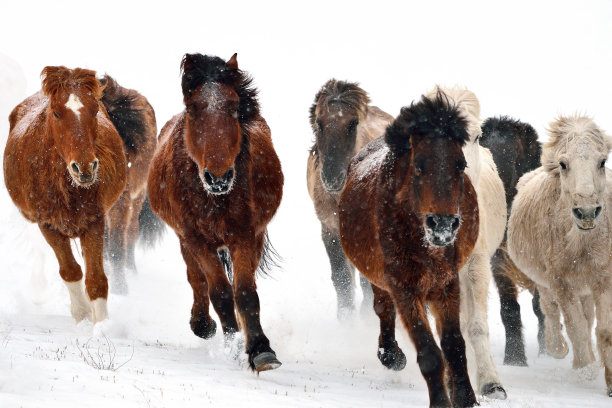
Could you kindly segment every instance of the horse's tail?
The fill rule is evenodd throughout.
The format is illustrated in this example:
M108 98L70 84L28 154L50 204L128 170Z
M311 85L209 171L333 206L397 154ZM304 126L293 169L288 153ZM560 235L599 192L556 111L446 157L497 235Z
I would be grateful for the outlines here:
M272 269L280 267L279 263L283 261L281 257L273 246L269 238L268 232L266 231L264 239L264 243L261 258L257 269L257 273L261 276L269 276Z
M147 142L148 136L151 126L148 122L150 117L154 117L154 113L152 108L144 96L135 91L123 87L118 84L115 79L106 74L100 79L100 83L104 86L103 96L101 100L105 107L113 124L117 130L123 141L126 150L137 153L142 146Z
M160 242L166 230L164 222L153 212L148 195L147 195L139 215L139 240L141 245L146 248L153 248Z
M499 248L502 252L502 262L499 266L503 274L505 275L521 288L528 289L532 294L536 288L536 284L519 269L516 265L511 259L508 253L507 246L504 244Z

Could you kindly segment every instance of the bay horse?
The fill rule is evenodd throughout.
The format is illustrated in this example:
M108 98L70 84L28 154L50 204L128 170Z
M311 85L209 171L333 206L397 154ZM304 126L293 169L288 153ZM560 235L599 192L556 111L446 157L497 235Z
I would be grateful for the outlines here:
M479 209L475 190L465 173L466 163L462 148L469 140L468 121L440 90L434 97L424 97L418 102L404 108L382 136L369 143L351 161L345 187L340 196L339 215L341 242L347 256L372 284L376 312L380 319L379 357L383 362L397 360L399 348L394 340L385 343L394 332L396 308L417 350L417 361L428 386L431 406L445 406L471 407L477 404L468 374L464 342L460 326L460 295L459 270L465 265L477 241L479 226ZM436 343L428 322L426 308L427 303L436 318L441 341L442 353ZM445 366L449 375L450 400L446 389Z
M255 279L256 269L264 263L269 249L266 234L267 225L275 214L282 197L283 173L272 143L270 130L260 112L257 94L250 77L238 68L236 53L226 62L220 58L201 54L185 54L181 64L185 110L168 121L162 129L149 174L147 187L152 208L177 234L194 297L190 323L192 331L199 337L210 338L215 334L216 324L209 315L209 298L218 315L226 338L232 338L239 328L234 311L235 306L246 337L246 349L250 368L258 372L277 368L281 365L260 325L260 306Z
M612 140L590 117L574 115L559 117L548 126L549 140L542 147L541 166L522 176L518 183L508 226L508 251L513 261L538 287L542 309L546 317L545 333L547 351L557 358L563 358L569 350L561 332L560 311L573 349L573 368L582 368L595 362L591 337L593 322L597 319L596 335L599 353L605 368L606 394L612 396L612 173L605 166L607 158L612 150Z
M321 235L331 265L331 276L337 297L337 314L340 319L349 316L354 307L354 282L355 268L347 259L341 247L338 223L338 202L341 191L345 184L348 166L351 158L366 144L383 134L387 126L393 121L393 117L375 106L370 105L370 100L366 92L356 83L331 79L325 83L315 96L314 102L310 109L310 122L316 140L311 148L307 163L307 179L308 191L314 205L317 217L321 224ZM372 307L373 295L369 282L360 273L360 282L363 294L362 309Z
M105 75L99 80L104 88L102 101L111 120L123 141L127 164L127 183L125 189L107 216L107 237L105 252L112 266L111 292L123 294L127 292L127 284L125 276L125 269L136 271L135 256L135 245L141 231L145 232L143 239L149 243L162 233L164 228L163 224L150 219L141 228L139 220L146 196L146 183L150 164L157 141L157 128L154 110L146 98L137 91L120 86L111 76ZM146 206L144 209L145 213L150 207Z
M4 154L4 176L9 195L27 220L37 223L44 237L54 251L59 264L59 272L69 291L72 315L77 322L90 317L95 324L107 318L108 283L103 268L103 253L105 217L125 189L127 164L122 141L101 101L103 89L93 71L79 68L69 69L63 66L47 66L41 71L42 90L26 99L14 108L9 117L10 131ZM88 297L83 290L83 273L71 250L70 239L80 238L85 265L85 286Z
M505 116L488 118L482 126L482 135L479 143L490 150L505 189L507 213L510 217L511 204L516 194L516 185L522 175L540 166L541 145L538 141L538 134L530 124ZM527 366L523 336L520 306L517 301L518 295L517 285L528 290L532 293L532 308L538 319L538 341L540 354L545 353L544 332L544 317L539 304L539 294L534 283L521 272L512 261L507 252L506 235L491 261L494 280L498 289L500 300L500 312L506 335L506 341L504 357L504 364L520 366Z

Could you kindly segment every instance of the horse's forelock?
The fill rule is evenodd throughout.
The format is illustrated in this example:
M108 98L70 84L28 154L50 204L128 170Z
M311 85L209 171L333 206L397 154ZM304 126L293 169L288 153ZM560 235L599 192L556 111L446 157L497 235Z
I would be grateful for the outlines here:
M80 68L70 69L63 66L47 66L42 70L41 75L43 93L51 99L56 98L60 92L75 92L77 89L83 93L92 95L96 100L100 100L102 96L104 87L100 83L96 77L95 71Z
M326 82L315 96L314 102L310 109L310 122L313 127L316 120L317 112L323 111L328 112L331 105L338 105L346 109L354 111L361 119L367 114L367 107L370 102L367 92L360 87L357 82L340 81L335 79L331 79Z
M557 158L559 154L563 153L566 149L567 144L577 137L586 137L593 142L608 154L612 149L612 138L599 128L591 118L587 116L575 114L571 116L560 116L550 123L546 130L549 136L549 140L542 145L542 164L547 172L558 173L559 169Z

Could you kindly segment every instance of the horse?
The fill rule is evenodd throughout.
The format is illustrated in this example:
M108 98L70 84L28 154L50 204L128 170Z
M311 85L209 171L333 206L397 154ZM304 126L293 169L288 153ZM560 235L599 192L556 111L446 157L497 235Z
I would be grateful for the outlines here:
M145 211L144 218L150 206L142 207L146 197L146 184L149 167L157 141L157 129L154 110L145 97L136 91L122 87L110 75L105 75L99 80L104 88L102 101L113 124L123 140L127 163L127 185L119 199L107 215L107 240L105 244L105 252L112 265L111 292L123 294L127 293L127 283L125 279L125 269L136 271L135 256L135 246L140 234L145 242L155 241L164 229L164 225L153 220L143 224L143 228L140 227L141 212Z
M597 318L596 334L599 353L604 365L607 394L612 397L612 216L612 174L605 164L612 147L612 139L601 130L591 118L579 115L557 117L547 128L549 140L542 148L541 166L521 177L512 206L508 229L508 250L512 259L525 274L536 283L546 321L545 330L547 351L557 358L563 358L568 352L567 344L561 332L562 328L559 317L561 311L572 346L574 368L585 367L595 361L591 338L593 321Z
M491 151L506 193L506 208L509 217L513 198L516 194L516 185L522 175L540 166L541 145L538 141L538 134L531 125L505 116L488 118L482 126L482 135L479 143ZM517 300L518 294L517 285L528 290L532 293L532 308L538 319L538 334L539 354L545 353L544 332L544 316L539 305L539 295L534 283L521 272L512 261L507 253L506 236L495 253L491 261L494 280L497 287L500 299L500 312L506 335L506 341L504 357L504 365L527 366L527 361L523 337L520 306Z
M45 239L55 252L59 265L59 273L69 291L71 302L71 314L77 322L89 317L95 324L107 319L108 282L103 268L103 253L105 217L125 189L127 164L122 140L112 123L101 99L103 90L94 71L79 68L69 69L63 66L47 66L41 71L42 90L27 98L13 109L9 117L10 131L4 154L4 174L6 187L12 200L27 220L37 223ZM71 250L70 239L80 238L85 266L85 285L87 296L83 290L83 273Z
M331 276L337 297L337 314L340 320L350 315L354 307L354 280L355 268L347 259L341 247L338 226L338 202L340 193L345 184L348 166L351 158L366 144L383 134L387 126L393 121L393 117L375 106L370 105L368 94L356 83L331 79L319 90L310 109L310 122L316 140L310 150L307 165L307 179L308 191L314 205L316 214L321 224L321 235L331 265ZM371 308L373 303L372 288L367 280L360 274L360 282L363 294L362 309Z
M277 368L281 365L261 327L259 298L256 290L255 273L258 266L265 267L271 253L266 230L282 199L283 173L272 143L270 130L260 112L257 94L250 77L238 68L237 55L233 55L227 62L218 57L199 54L185 54L181 64L185 110L168 121L161 131L149 174L147 186L151 207L177 234L194 297L190 325L195 335L207 339L216 333L216 324L209 315L209 300L219 316L226 340L234 338L239 329L234 310L235 306L246 337L246 351L250 368L258 372Z
M342 246L348 258L372 284L375 311L380 319L379 360L390 365L397 364L403 355L394 338L396 308L417 350L417 361L428 386L431 406L450 406L445 379L445 366L449 376L450 396L453 406L470 407L477 403L469 378L459 314L460 302L459 270L466 264L478 238L479 214L476 192L465 172L467 162L461 148L469 142L468 121L441 91L432 98L424 96L418 101L404 108L382 136L369 143L351 160L345 186L339 197L339 227ZM442 353L436 343L428 323L426 303L436 318Z

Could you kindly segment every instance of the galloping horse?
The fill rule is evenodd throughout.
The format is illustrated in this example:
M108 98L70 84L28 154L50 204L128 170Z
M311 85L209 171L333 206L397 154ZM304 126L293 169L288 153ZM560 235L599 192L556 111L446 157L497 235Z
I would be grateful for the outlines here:
M102 89L92 70L47 66L42 71L42 90L26 99L13 110L9 118L10 132L4 155L4 172L7 189L13 201L29 221L37 223L44 237L54 251L60 266L59 272L70 293L72 315L77 322L88 317L95 323L107 318L107 305L108 283L103 268L103 253L105 216L125 189L127 165L122 141L101 102ZM86 269L85 284L88 298L83 291L83 274L71 251L70 238L80 238Z
M209 315L209 298L220 319L224 334L231 338L239 329L234 310L234 304L246 335L246 349L251 370L264 371L281 366L260 324L260 304L256 289L255 272L267 249L266 227L278 208L282 197L283 177L279 160L272 145L270 130L260 113L256 89L252 87L250 78L239 69L235 53L227 63L220 58L198 54L186 54L182 61L182 87L186 109L166 123L161 132L148 180L148 192L152 208L177 233L194 297L190 323L193 332L199 337L210 338L215 334L216 325Z
M530 125L508 117L489 117L482 126L482 135L479 143L490 150L504 186L506 197L506 203L508 218L510 214L512 202L516 194L516 185L522 175L540 166L541 148L536 130ZM539 296L534 283L521 272L512 261L507 252L505 235L501 245L496 251L491 261L493 276L499 293L501 318L505 328L506 340L504 363L508 365L527 366L523 336L520 306L517 300L518 294L517 285L529 290L533 294L532 307L538 319L538 332L539 354L545 353L544 334L544 316L540 308Z
M330 79L318 92L310 109L310 122L316 139L310 150L307 165L307 181L309 194L314 204L317 217L321 223L322 237L331 265L331 276L337 295L337 311L339 319L345 317L354 309L354 267L347 259L341 247L338 226L338 202L341 191L345 184L348 166L351 159L363 146L383 134L387 126L393 121L393 117L375 106L369 105L370 100L366 92L355 83ZM371 308L373 295L369 282L360 274L360 279L363 295L362 307Z
M136 270L134 251L136 242L139 236L139 217L146 195L146 184L149 167L157 141L157 130L154 110L145 97L136 91L122 87L111 76L105 75L100 81L104 88L103 95L101 100L105 107L113 124L116 128L124 143L127 163L127 183L126 188L107 216L108 238L105 250L112 264L113 272L111 283L111 291L115 293L127 293L127 283L125 279L125 268ZM156 228L143 228L148 234L142 238L146 240L154 239L151 235L160 234L163 229L163 224L157 223L152 223Z
M351 161L346 185L340 197L339 214L341 242L348 257L373 285L375 310L380 319L379 357L384 365L393 366L404 357L394 338L396 308L417 350L417 360L428 387L431 406L450 406L444 373L448 369L451 399L454 406L471 407L477 403L468 375L464 341L460 327L460 295L459 272L468 259L478 238L479 224L479 209L475 190L465 172L466 162L462 148L469 139L467 120L441 91L433 98L423 97L421 101L403 109L384 135L370 143ZM426 302L436 317L443 355L436 344L427 319Z
M542 166L524 175L519 181L508 225L508 251L513 261L538 287L542 309L546 317L546 350L555 357L562 358L568 353L568 346L561 332L560 311L573 348L573 368L585 367L595 361L591 339L592 327L596 316L597 320L596 334L600 357L603 361L607 395L612 396L612 175L605 165L607 158L612 150L612 139L587 116L561 116L548 126L549 141L543 145L541 162Z

